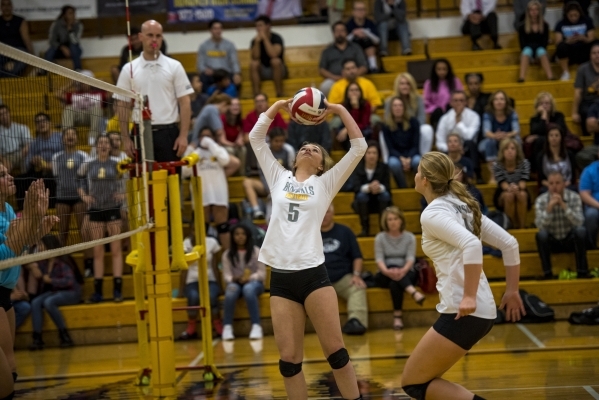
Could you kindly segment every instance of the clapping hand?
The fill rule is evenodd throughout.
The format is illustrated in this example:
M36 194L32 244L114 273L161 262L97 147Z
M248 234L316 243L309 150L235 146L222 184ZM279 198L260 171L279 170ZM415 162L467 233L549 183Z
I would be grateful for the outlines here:
M32 183L27 191L26 190L23 206L23 217L27 220L32 220L39 221L47 212L49 204L49 190L45 188L43 180L39 179Z

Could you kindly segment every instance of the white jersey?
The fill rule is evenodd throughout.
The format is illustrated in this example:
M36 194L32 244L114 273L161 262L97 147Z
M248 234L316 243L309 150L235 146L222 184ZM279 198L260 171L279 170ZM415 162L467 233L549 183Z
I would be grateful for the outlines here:
M265 139L272 120L262 113L250 134L250 142L270 189L272 201L272 214L268 229L259 256L259 261L274 268L286 270L301 270L316 267L324 263L323 243L320 231L322 221L331 202L365 153L367 147L365 139L352 139L350 151L332 168L321 176L313 175L303 182L298 182L292 172L282 167L272 154Z
M198 170L198 174L202 179L202 198L204 206L212 205L223 206L228 206L229 202L228 183L224 168L230 161L230 156L226 149L218 144L208 137L203 137L199 146L193 151L190 146L184 155L188 155L191 151L199 155L199 161L197 165ZM188 167L182 167L182 177L187 178L192 175L192 168Z
M216 282L216 279L212 265L214 255L219 252L221 248L218 242L214 237L206 236L205 246L207 266L207 272L208 280L212 282ZM198 262L196 261L189 265L186 280L186 284L198 282L199 277ZM190 238L185 238L183 244L185 253L190 253L193 249L193 245Z
M463 297L464 287L464 264L483 264L482 242L472 233L473 219L473 214L468 206L452 194L447 194L432 201L421 214L422 234L422 248L425 254L433 261L438 281L436 286L439 293L440 303L436 305L437 312L450 314L457 313ZM481 229L482 241L501 249L504 263L507 267L520 264L519 247L516 239L503 229L483 215ZM496 316L496 306L492 292L484 272L482 272L480 278L476 301L477 306L473 316L493 320Z

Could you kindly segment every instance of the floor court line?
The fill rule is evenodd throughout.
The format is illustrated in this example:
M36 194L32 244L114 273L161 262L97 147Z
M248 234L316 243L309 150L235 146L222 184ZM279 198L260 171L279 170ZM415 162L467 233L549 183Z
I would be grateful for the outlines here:
M536 345L540 348L546 348L545 344L540 341L527 327L519 323L516 324L516 325L520 331L521 331Z
M599 400L599 393L596 391L590 386L583 386L583 387L594 399Z

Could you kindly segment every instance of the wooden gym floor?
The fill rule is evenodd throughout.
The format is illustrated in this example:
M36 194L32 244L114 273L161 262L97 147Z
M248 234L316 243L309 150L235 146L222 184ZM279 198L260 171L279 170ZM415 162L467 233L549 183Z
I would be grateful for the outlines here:
M573 326L565 321L535 325L498 325L461 361L445 374L446 378L464 385L486 399L599 399L599 328L591 326ZM17 351L19 379L16 389L16 399L152 399L150 387L138 388L133 385L137 361L137 349L135 344L82 346L64 350L52 348L37 352ZM210 388L205 386L199 372L178 373L178 399L258 399L285 398L284 386L278 371L278 354L272 335L260 341L251 341L241 337L232 342L214 341L216 363L226 379ZM401 372L408 356L427 328L409 328L402 331L382 330L372 331L361 337L345 337L345 343L354 363L364 399L408 399L400 387ZM328 364L322 355L316 334L307 334L305 340L305 354L304 369L311 398L341 398ZM176 342L176 365L181 366L202 364L201 342Z

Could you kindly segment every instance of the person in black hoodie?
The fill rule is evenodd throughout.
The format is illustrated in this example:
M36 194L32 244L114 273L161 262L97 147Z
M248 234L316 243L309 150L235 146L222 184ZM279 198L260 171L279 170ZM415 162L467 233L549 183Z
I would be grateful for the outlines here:
M359 214L362 230L358 236L363 237L369 235L369 214L372 212L380 214L392 201L390 191L390 180L389 167L380 160L380 154L378 145L375 141L370 141L363 160L358 165L355 170L353 180L355 194L355 198L352 205L355 211Z

